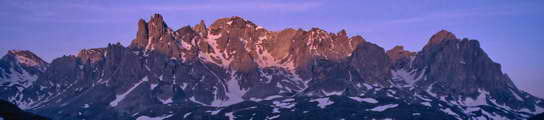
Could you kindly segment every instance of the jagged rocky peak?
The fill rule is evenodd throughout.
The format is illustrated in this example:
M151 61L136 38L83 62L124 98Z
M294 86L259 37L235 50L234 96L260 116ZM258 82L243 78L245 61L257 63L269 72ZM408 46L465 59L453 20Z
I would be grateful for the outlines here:
M446 40L451 40L458 39L454 34L446 30L442 30L433 35L427 44L428 45L433 45L438 44L443 41Z
M130 46L130 47L135 48L144 48L148 43L148 39L149 35L147 22L143 19L140 19L138 22L138 27L137 34L135 40L133 40Z
M202 20L198 23L200 24L198 24L193 27L193 31L194 30L199 33L199 35L203 36L201 37L205 37L207 36L207 32L208 30L206 25L204 21L205 20Z
M202 19L199 24L193 27L187 26L173 32L168 28L161 15L154 14L148 22L142 19L138 23L138 32L136 38L129 47L158 52L174 58L180 58L183 60L199 57L206 61L226 67L233 63L235 67L249 65L251 69L254 63L262 67L279 66L284 66L288 64L292 67L291 61L299 61L299 63L294 63L300 65L314 57L321 57L333 60L340 60L350 56L357 45L364 42L364 39L360 36L349 37L347 32L344 29L336 33L331 33L318 28L313 28L307 31L303 30L286 29L278 32L268 31L252 22L237 16L217 19L208 28ZM294 56L303 56L301 57L292 57Z
M351 55L357 46L365 41L361 36L357 36L349 37L347 32L344 29L336 33L331 33L318 28L313 28L309 30L295 29L290 28L279 31L268 31L248 20L235 16L236 17L221 18L215 21L208 29L208 35L199 46L203 52L202 56L208 61L230 67L232 63L236 64L243 60L245 66L249 61L253 61L261 67L269 67L273 66L280 67L295 68L306 64L316 57L337 61L344 59Z
M524 101L527 97L520 97L522 92L515 86L510 78L503 72L500 64L494 62L480 46L478 40L471 40L466 38L461 40L457 39L452 33L445 31L441 31L433 36L430 41L432 45L428 46L418 53L414 61L414 67L425 72L424 80L418 82L419 86L430 86L427 90L439 96L450 96L451 99L456 100L476 99L479 96L487 96L493 98L497 104L504 105L514 108L518 108L524 105L518 101Z
M404 46L400 45L396 45L398 46L395 46L391 49L387 51L387 54L390 55L395 55L410 56L415 54L415 53L404 49Z
M386 52L386 54L390 57L388 58L392 61L396 61L403 58L413 56L415 55L415 52L412 52L404 49L404 46L398 45L394 47Z
M136 39L131 43L130 47L137 48L153 49L153 43L155 42L159 42L159 39L161 42L165 41L165 37L169 35L168 32L171 31L168 27L164 21L162 16L159 14L155 14L150 18L149 22L144 21L146 20L140 19L138 22L138 29Z
M162 33L167 32L168 28L168 27L163 18L162 15L158 14L154 14L150 19L148 25L148 27L150 32L150 36L157 36Z
M362 36L358 35L354 36L350 38L351 39L350 44L351 42L350 46L351 45L350 47L355 48L360 44L363 43L367 42L366 41Z
M144 52L156 52L161 54L166 55L174 59L180 59L184 60L188 58L192 58L197 54L193 51L197 50L195 41L199 39L202 34L200 34L192 28L188 26L181 28L174 32L171 28L168 27L163 18L160 14L154 14L147 23L143 18L138 23L138 30L135 41L134 39L129 47L130 48L144 50ZM204 26L199 30L204 30L198 32L204 32L206 27Z
M320 44L322 42L333 40L331 37L335 34L333 34L319 28L314 27L312 28L308 31L309 35L308 40L311 40L308 42L311 42L315 44Z
M414 58L416 53L414 52L408 51L404 49L404 46L403 46L398 45L393 48L387 51L386 53L389 58L391 65L392 69L395 70L403 68L407 68L411 67L410 64L413 59L411 58Z
M310 52L313 54L334 60L339 60L351 55L354 50L355 50L357 45L361 44L365 40L360 36L355 36L350 39L347 35L347 33L344 29L335 34L334 33L330 33L326 31L319 28L313 28L308 31L309 35L308 35L306 43Z
M77 56L78 57L83 61L81 62L88 63L95 63L103 59L104 57L106 48L95 48L91 49L84 49L79 52Z
M13 60L22 65L28 67L36 67L41 69L45 69L45 67L47 64L47 62L46 62L36 55L30 51L26 50L9 50L8 53L1 59L4 59L9 60L7 59Z
M221 18L216 20L210 27L210 29L225 28L256 28L257 26L257 25L250 21L243 18L239 16L232 16L234 17Z
M359 44L353 52L353 55L350 56L350 60L351 60L349 64L356 70L358 74L364 81L368 81L370 83L378 83L379 86L385 87L391 85L390 80L392 76L390 69L390 63L388 57L385 52L383 48L373 43L369 42L364 42Z
M341 30L335 35L340 36L347 36L348 35L346 30L344 29Z
M2 91L14 87L18 89L25 88L31 85L36 80L38 75L42 74L47 69L48 63L44 61L39 57L33 53L27 50L9 50L5 56L0 59L0 85L2 89L0 89L0 94L8 95L16 93L21 91L14 92L14 91L8 92ZM1 86L6 84L7 86Z
M260 37L265 40L264 35L266 35L268 31L265 30L258 26L254 23L241 17L237 16L222 18L215 20L207 30L207 36L204 37L215 41L206 41L211 44L215 42L217 43L220 49L231 49L232 47L236 47L233 49L248 47L253 48ZM243 46L237 45L241 42ZM197 26L202 26L201 24ZM219 50L222 51L224 50Z
M342 43L340 44L343 45L347 45L347 46L343 48L353 49L356 48L357 45L365 41L362 37L362 36L357 35L350 38L348 35L347 31L344 29L343 29L338 32L337 32L335 36L336 42Z

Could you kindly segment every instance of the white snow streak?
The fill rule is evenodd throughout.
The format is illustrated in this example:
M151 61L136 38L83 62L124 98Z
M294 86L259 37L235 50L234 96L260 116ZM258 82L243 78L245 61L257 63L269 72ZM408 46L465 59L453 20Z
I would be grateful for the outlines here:
M353 97L349 97L352 99L356 101L361 102L373 103L374 104L379 102L375 99L373 98L367 98Z
M389 105L378 106L374 108L371 109L371 111L376 111L381 112L391 108L394 108L398 106L398 104L387 104Z
M168 98L165 100L159 98L159 102L160 100L162 104L168 104L173 103L173 101L171 97L169 98Z
M513 95L514 95L517 100L523 101L524 99L521 97L515 92L511 89L510 90Z
M326 96L338 95L342 95L343 93L343 91L337 91L327 92L323 90L320 91Z
M130 93L142 83L145 81L148 81L148 77L146 75L144 78L133 86L127 91L126 92L119 95L116 95L116 99L111 102L110 101L110 106L114 107L118 105L119 103L120 102L125 99L126 96Z
M166 115L154 117L145 116L141 116L136 119L137 120L162 120L170 117L174 115L172 114L168 115Z

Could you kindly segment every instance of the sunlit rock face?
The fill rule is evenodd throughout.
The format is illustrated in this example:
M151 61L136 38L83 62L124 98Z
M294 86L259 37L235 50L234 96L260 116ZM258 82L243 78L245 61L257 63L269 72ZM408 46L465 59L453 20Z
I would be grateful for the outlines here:
M118 44L110 44L103 48L84 49L74 56L62 56L48 64L35 55L25 52L20 55L9 53L0 62L1 98L18 105L22 108L55 119L389 119L431 119L435 118L454 119L525 119L544 110L542 100L518 89L501 69L499 64L492 61L480 47L477 40L458 39L453 33L443 30L434 35L420 52L406 51L401 45L388 50L366 40L361 36L349 36L345 30L333 33L317 28L306 30L289 28L278 31L270 31L250 21L237 16L218 19L208 26L203 20L193 26L185 26L176 30L169 28L162 16L156 13L147 21L142 19L137 22L138 27L136 37L128 47ZM22 76L15 80L8 76ZM17 56L23 56L20 60Z

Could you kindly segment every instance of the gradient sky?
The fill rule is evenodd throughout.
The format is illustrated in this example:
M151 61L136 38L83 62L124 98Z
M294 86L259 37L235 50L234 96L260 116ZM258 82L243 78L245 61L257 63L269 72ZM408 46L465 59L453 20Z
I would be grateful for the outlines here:
M520 88L544 99L544 52L544 6L544 0L396 0L356 0L328 1L322 0L310 1L288 0L252 1L231 0L227 1L202 0L164 1L143 1L76 0L72 1L58 0L0 0L0 55L4 54L11 49L24 49L32 51L48 61L63 55L76 54L80 49L104 47L109 43L119 42L127 46L136 34L137 20L141 18L148 19L154 13L159 13L163 15L168 25L175 30L183 26L197 24L202 18L208 25L218 18L236 16L240 16L268 29L273 30L279 30L290 27L308 29L312 27L318 27L331 32L337 32L342 29L346 29L350 35L361 35L367 40L388 49L396 45L402 45L409 50L419 51L431 36L440 30L445 29L452 32L461 38L479 39L482 47L494 61L502 64L504 72L510 75L516 85Z

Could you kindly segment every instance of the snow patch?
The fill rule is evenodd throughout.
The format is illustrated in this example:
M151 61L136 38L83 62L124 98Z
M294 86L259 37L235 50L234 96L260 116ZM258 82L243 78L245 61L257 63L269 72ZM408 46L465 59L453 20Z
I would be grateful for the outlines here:
M276 115L268 118L269 120L276 119L280 117L280 115Z
M216 109L218 110L206 111L212 114L210 115L215 115L219 113L221 110L222 109Z
M283 108L291 108L295 106L297 104L293 103L288 102L290 101L285 101L285 100L281 102L279 101L274 101L273 103L276 107Z
M367 98L353 97L349 97L352 99L359 102L364 102L371 103L374 104L379 102L375 99L373 98Z
M271 95L273 96L269 96L265 98L263 99L265 100L270 100L283 97L284 96L276 95Z
M511 89L510 88L511 93L515 96L516 99L520 101L524 101L524 99Z
M166 115L154 117L145 116L141 116L136 119L137 120L162 120L173 116L173 114L169 114L171 115Z
M213 50L213 52L205 53L201 53L201 55L199 55L204 61L216 64L225 68L228 67L233 60L231 58L228 54L230 54L226 52L229 50L225 49L222 51L220 51L219 46L219 45L216 40L222 37L222 34L215 35L210 33L208 33L208 39L204 39L204 41L210 45Z
M169 98L168 98L165 100L159 98L159 101L163 104L168 104L173 103L173 101L171 97Z
M461 103L465 104L463 105L472 106L487 105L486 99L486 96L490 95L489 94L489 92L482 90L478 89L479 96L476 98L465 98L465 100Z
M7 78L0 81L0 86L5 87L17 86L21 86L24 88L18 88L20 92L22 89L27 88L33 85L33 84L38 78L38 76L37 75L33 75L29 73L25 70L23 70L20 73L15 71L15 69L11 68L10 67L10 71L12 71L12 74L9 74Z
M261 26L257 26L256 29L265 29Z
M183 118L187 118L191 113L192 112L187 112L189 113L184 114Z
M366 83L363 83L363 85L366 89L367 87L367 90L373 89L375 87Z
M118 105L119 103L120 102L125 99L126 96L130 93L142 83L145 81L148 81L148 77L146 75L143 79L142 77L142 80L137 83L128 90L125 92L119 95L116 95L116 99L111 102L110 101L110 106L114 107Z
M226 84L227 86L226 95L228 98L228 100L216 100L212 102L211 106L226 106L242 102L245 100L241 97L248 91L246 90L244 90L239 86L238 81L237 79L229 79Z
M433 107L432 106L429 102L423 102L421 104L429 107Z
M85 104L81 107L84 108L89 108L91 106L89 104Z
M490 113L486 111L482 111L483 114L488 117L492 120L508 120L508 118L503 117L499 115L493 114L495 113Z
M428 87L426 91L426 92L432 96L438 97L437 96L437 95L432 92L432 90L434 83L429 86Z
M189 43L182 40L181 45L182 48L186 50L188 50L192 49L193 45L192 45Z
M392 79L397 81L401 81L405 83L400 86L401 87L413 87L416 82L420 80L424 77L425 69L422 72L410 71L403 69L399 69L401 70L391 70L392 76L393 77Z
M452 115L456 117L457 119L458 117L458 115L449 108L444 108L446 109L442 109L440 110L450 115Z
M186 89L188 85L187 83L182 83L180 87L184 90L186 90Z
M153 90L159 85L157 83L153 83L151 84L150 85L150 89Z
M398 104L387 104L389 105L378 106L371 109L371 111L376 111L381 112L391 108L394 108L398 106Z
M13 68L9 69L14 72L8 75L8 77L4 79L0 79L0 88L7 87L5 88L14 87L17 89L15 96L8 97L7 100L17 105L22 109L25 110L33 108L36 106L37 102L31 99L25 99L24 94L22 94L23 90L33 85L33 84L37 79L37 75L32 75L25 70L22 70L22 72L17 72ZM44 86L39 86L42 87Z
M225 114L229 119L230 120L234 120L235 119L235 115L234 117L233 112L229 112Z
M544 108L539 106L536 106L535 109L536 110L532 113L543 113L544 112Z
M343 93L343 91L338 91L326 92L325 90L321 90L322 93L326 96L338 95L342 95Z
M334 102L332 101L328 98L320 98L316 99L310 100L310 102L318 102L318 107L322 108L322 109L329 105L333 104Z

